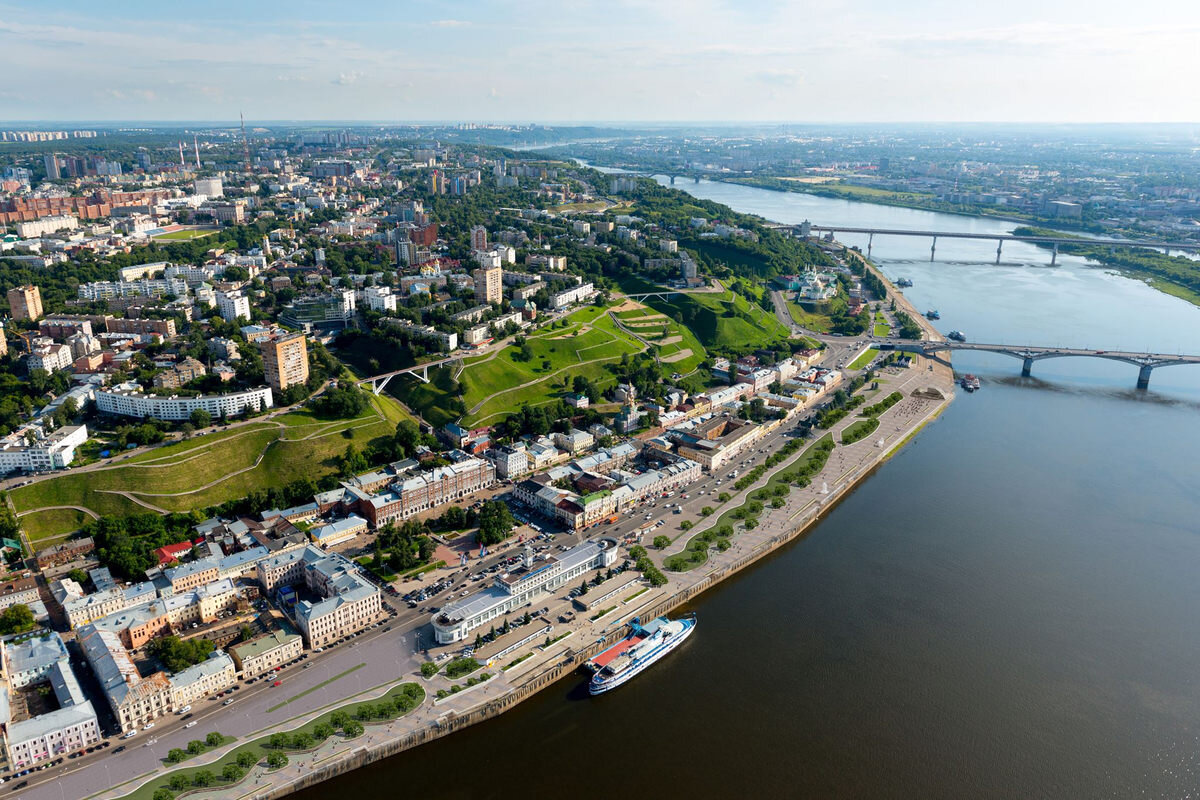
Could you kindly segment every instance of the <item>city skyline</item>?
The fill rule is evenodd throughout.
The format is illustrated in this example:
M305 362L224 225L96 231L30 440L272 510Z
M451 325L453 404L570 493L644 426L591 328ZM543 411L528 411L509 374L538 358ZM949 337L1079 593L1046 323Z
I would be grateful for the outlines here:
M351 17L340 7L298 2L284 16L274 9L215 3L200 18L190 9L134 3L101 14L77 1L47 8L26 3L0 4L0 70L13 77L0 91L5 120L232 120L242 110L250 120L551 121L727 122L1186 122L1200 119L1200 100L1174 91L1181 75L1196 74L1200 13L1178 1L1151 2L1132 23L1127 7L1066 4L1053 8L1018 1L998 22L987 12L930 0L900 11L876 1L850 3L650 3L622 0L615 3L527 4L518 12L491 2L355 6Z

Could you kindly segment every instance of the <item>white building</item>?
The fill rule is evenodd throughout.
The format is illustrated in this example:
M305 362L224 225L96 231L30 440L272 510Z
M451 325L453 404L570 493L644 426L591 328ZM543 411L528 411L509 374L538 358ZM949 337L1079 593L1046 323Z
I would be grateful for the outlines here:
M527 549L522 565L510 572L502 573L495 578L492 586L446 606L432 619L436 640L441 645L465 640L470 632L529 605L559 587L574 582L590 571L610 567L617 558L617 541L610 539L596 539L581 544L564 552L546 557L544 561L535 562L531 551Z
M88 432L85 425L64 427L47 434L41 426L33 426L19 430L0 440L0 474L16 470L39 471L65 468L74 461L75 449L88 440ZM34 435L32 443L25 435L26 431L32 431Z
M213 177L215 178L199 178L194 181L194 186L195 194L199 195L203 195L210 198L223 197L223 190L222 179Z
M65 344L60 344L49 341L34 346L27 356L27 365L29 370L40 369L51 372L70 367L73 362L73 357L71 347Z
M39 237L62 230L74 230L78 228L78 217L71 215L57 215L41 217L35 220L17 223L17 232L19 236L26 239Z
M250 320L251 316L249 299L240 292L217 292L216 297L217 307L220 315L225 321L235 322L240 319Z
M108 389L101 390L96 393L96 405L98 410L104 413L141 418L150 417L167 420L187 420L194 410L201 409L208 412L213 418L237 416L251 410L260 411L274 406L272 392L268 386L241 392L218 395L204 395L192 397L143 395L140 391L140 385L127 383Z
M391 311L395 313L397 306L397 296L393 294L390 287L376 287L368 287L363 290L363 294L369 310L381 312Z
M172 707L177 710L206 696L222 691L237 682L237 676L234 661L228 654L218 650L213 652L208 659L185 669L169 677Z
M589 301L596 293L593 284L588 282L556 294L551 297L551 307L557 311L570 305Z

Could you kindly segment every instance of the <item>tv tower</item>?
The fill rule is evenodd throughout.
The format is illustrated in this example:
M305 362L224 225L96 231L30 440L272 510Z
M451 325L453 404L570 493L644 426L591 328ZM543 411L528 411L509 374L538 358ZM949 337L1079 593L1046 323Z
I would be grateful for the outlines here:
M243 142L243 146L244 158L247 171L249 171L251 167L250 153L248 146L248 141L246 136L244 120L244 114L240 111L239 114L241 125L241 131Z

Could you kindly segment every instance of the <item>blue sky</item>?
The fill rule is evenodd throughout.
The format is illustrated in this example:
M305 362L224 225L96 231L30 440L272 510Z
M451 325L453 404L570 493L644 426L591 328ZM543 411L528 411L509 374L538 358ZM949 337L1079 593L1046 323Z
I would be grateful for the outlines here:
M317 119L527 121L1067 121L1200 121L1200 3L1165 0L1126 3L1052 0L985 3L968 0L814 0L791 2L699 0L639 0L495 2L226 2L0 2L0 120L228 120Z

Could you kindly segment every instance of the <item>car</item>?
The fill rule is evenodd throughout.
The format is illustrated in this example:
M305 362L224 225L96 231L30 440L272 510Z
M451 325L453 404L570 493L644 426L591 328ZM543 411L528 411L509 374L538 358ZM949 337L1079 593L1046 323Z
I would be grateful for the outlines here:
M181 715L186 713L190 711L192 707L190 705L186 705L177 711L176 713Z
M113 754L122 752L126 749L124 745L121 745L114 749Z
M180 718L183 720L187 720L190 719L193 715L189 713Z
M230 699L226 699L223 703L224 706L227 706L233 703L233 698L228 698Z
M128 739L132 738L137 735L138 730L132 730L125 733L122 737L124 739Z
M276 687L280 686L282 682L279 680L277 680L273 682L272 687Z
M197 725L197 721L194 720L189 722L183 727L187 728L191 728Z
M148 722L143 726L143 730L149 730L153 728L155 724L154 722Z

